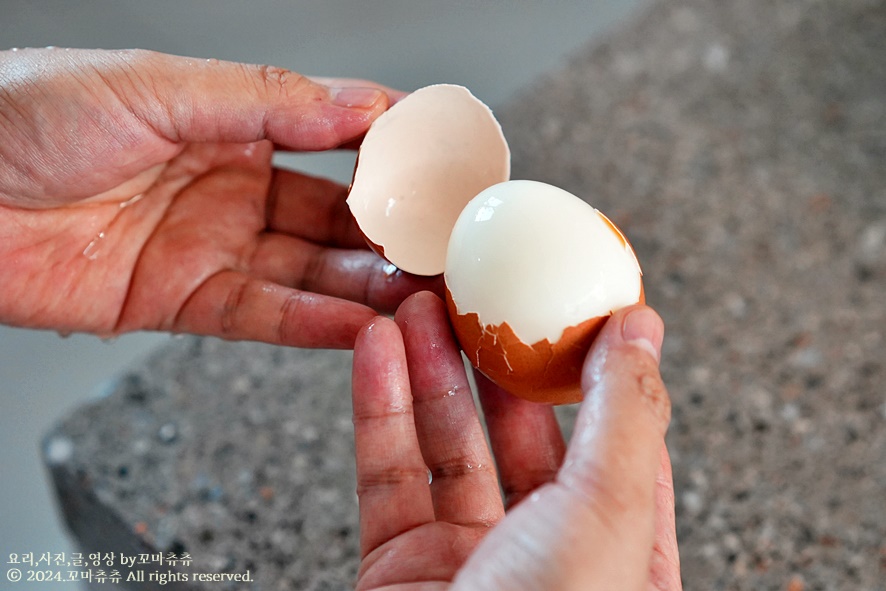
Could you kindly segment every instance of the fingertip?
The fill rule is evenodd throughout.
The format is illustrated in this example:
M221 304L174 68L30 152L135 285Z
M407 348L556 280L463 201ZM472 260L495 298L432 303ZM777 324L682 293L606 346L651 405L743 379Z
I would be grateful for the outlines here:
M362 325L358 331L357 337L362 338L369 334L375 329L376 325L382 317L377 315L376 315Z
M644 305L635 305L616 312L609 320L594 343L584 365L582 375L582 386L586 399L591 399L591 404L598 409L611 408L627 411L619 414L629 419L637 428L644 428L663 435L667 431L671 415L671 402L659 370L659 361L664 330L663 321L653 309Z
M435 308L442 306L442 301L437 295L430 291L424 290L408 295L399 306L394 317L396 322L404 332L411 318L417 315L419 316L436 313Z
M395 312L394 317L396 324L404 331L413 306L413 299L416 294L410 294L399 304Z
M622 337L627 344L637 347L647 352L655 359L656 363L660 361L664 332L664 325L660 316L651 308L645 305L636 305L622 311L621 324Z
M374 338L380 333L390 329L389 325L394 323L388 318L381 315L376 315L363 324L358 331L356 339L358 344L362 344Z
M585 359L582 374L582 390L587 393L604 373L604 366L612 350L619 350L633 356L638 360L650 361L657 367L660 361L664 332L664 323L656 311L644 304L637 304L617 310L606 322L591 347Z

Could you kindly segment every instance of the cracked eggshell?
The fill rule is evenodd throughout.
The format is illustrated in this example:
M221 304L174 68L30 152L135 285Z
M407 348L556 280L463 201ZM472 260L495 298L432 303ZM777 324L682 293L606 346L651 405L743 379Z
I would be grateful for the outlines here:
M489 108L462 86L443 84L420 88L395 104L372 124L361 144L347 202L358 226L372 248L401 270L414 274L429 276L442 274L444 268L448 239L455 221L466 204L487 187L508 179L510 172L510 153L500 126Z
M555 187L532 181L511 181L488 188L468 204L456 222L449 243L445 274L447 307L459 342L473 366L508 392L530 401L553 404L577 403L583 398L580 386L582 365L589 349L607 318L617 309L644 301L640 266L626 237L601 213L576 196Z

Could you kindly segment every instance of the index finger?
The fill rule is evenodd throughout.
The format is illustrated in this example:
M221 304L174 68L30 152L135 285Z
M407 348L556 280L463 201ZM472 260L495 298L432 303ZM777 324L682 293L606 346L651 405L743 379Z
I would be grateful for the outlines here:
M404 344L399 330L392 320L380 316L360 330L356 344L353 367L353 417L355 436L357 487L360 509L360 536L361 556L366 557L371 551L405 531L434 520L434 511L428 481L428 469L422 457L416 431Z

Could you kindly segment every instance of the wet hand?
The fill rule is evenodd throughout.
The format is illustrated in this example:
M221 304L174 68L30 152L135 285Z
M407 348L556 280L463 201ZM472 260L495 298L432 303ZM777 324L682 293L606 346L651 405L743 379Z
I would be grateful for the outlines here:
M573 590L602 589L675 591L681 589L674 520L673 484L663 437L669 420L669 400L657 370L662 333L661 319L650 309L639 305L617 312L606 324L585 363L583 386L586 396L567 450L551 407L518 400L478 376L478 386L493 452L489 450L441 300L422 292L406 300L397 312L396 322L379 317L361 331L357 339L353 375L354 415L362 558L356 589Z
M314 151L356 146L368 126L400 94L370 82L332 79L321 84L289 71L268 67L178 57L143 51L42 50L0 51L0 322L19 326L112 335L134 330L186 332L311 347L352 347L358 329L378 312L393 311L402 299L420 288L438 288L438 281L404 276L366 249L344 203L345 188L335 183L272 167L273 150Z

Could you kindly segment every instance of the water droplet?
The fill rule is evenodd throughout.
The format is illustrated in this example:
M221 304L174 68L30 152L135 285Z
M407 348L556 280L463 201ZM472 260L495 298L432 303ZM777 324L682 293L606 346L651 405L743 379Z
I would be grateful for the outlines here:
M429 485L432 483L433 479L433 474L429 468L427 470L428 479L428 483Z
M101 230L86 247L81 254L89 260L94 260L98 257L103 241L106 237L106 233Z
M453 388L449 390L445 393L444 398L447 398L455 396L458 392L458 387L453 387Z
M107 237L110 228L115 224L122 214L122 210L133 205L139 201L144 197L144 193L140 193L118 203L119 211L114 216L104 229L97 233L90 243L85 248L82 253L88 260L94 260L100 255L104 241Z
M20 48L14 47L9 51L14 52L18 52Z
M207 64L215 65L219 63L219 60L215 58L210 58L205 60Z
M144 193L139 193L128 199L124 201L120 202L119 207L123 209L136 203L144 197Z

